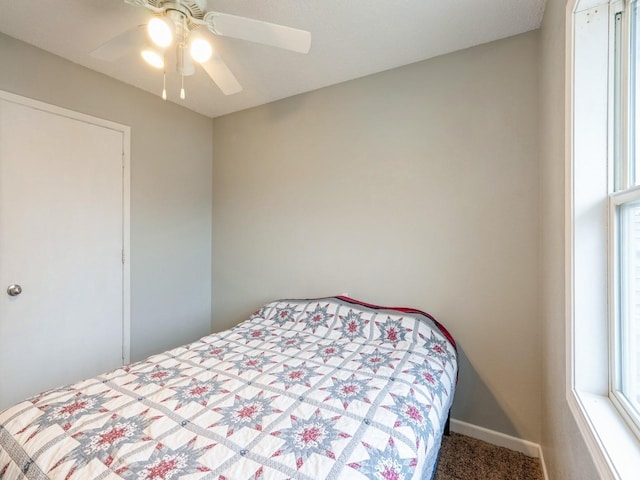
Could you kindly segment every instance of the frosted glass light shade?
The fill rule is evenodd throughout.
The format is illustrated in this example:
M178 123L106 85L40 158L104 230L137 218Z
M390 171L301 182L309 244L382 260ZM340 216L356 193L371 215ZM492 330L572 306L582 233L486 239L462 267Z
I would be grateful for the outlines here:
M167 20L159 17L154 17L149 22L147 26L147 30L150 37L154 44L161 48L166 48L171 44L173 37L172 29Z
M212 48L210 44L205 40L200 38L196 38L191 42L190 49L191 56L196 62L201 63L208 61L212 55Z
M142 57L148 64L154 67L159 69L164 67L164 60L162 55L155 51L151 49L145 49L140 52Z

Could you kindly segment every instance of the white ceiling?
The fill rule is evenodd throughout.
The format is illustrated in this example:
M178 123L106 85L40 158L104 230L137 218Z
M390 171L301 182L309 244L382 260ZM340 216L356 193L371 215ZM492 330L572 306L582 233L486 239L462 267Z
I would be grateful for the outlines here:
M231 38L211 37L215 47L243 87L243 92L226 97L201 69L185 80L186 100L178 99L179 75L168 70L167 85L168 99L211 118L389 69L539 28L546 0L208 0L208 9L262 20L310 31L312 36L311 51L304 55ZM152 14L147 10L125 4L122 0L0 0L0 32L16 38L99 72L158 95L162 89L162 74L148 66L135 54L112 63L98 60L88 55L93 49L133 26L146 22Z

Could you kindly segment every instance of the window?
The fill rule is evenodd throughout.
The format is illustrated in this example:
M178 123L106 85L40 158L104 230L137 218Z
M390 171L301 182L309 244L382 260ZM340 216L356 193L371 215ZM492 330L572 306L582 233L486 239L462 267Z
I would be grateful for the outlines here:
M640 86L636 87L636 78L640 78L640 31L639 0L571 0L568 5L570 27L567 31L569 69L568 76L569 149L567 159L567 231L566 240L567 278L566 289L568 325L567 401L592 457L600 479L637 479L640 465L640 174L636 174L636 124L640 123Z
M612 133L613 153L611 157L613 179L610 197L610 284L611 318L612 326L611 347L612 355L611 398L637 433L640 433L640 188L637 184L635 141L637 134L636 110L640 113L637 103L637 70L640 65L640 52L636 33L640 20L638 16L639 9L637 0L631 0L624 12L617 12L614 17L613 114L613 126Z

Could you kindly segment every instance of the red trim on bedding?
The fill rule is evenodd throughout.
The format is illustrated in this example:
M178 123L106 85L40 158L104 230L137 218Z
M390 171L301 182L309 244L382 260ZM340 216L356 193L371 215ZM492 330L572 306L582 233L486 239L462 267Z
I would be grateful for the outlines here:
M413 314L421 314L431 319L438 328L453 346L453 347L457 349L456 343L453 337L445 327L440 323L430 314L421 310L407 307L389 307L371 304L345 296L336 296L335 298L351 303L375 309L394 310L404 313Z

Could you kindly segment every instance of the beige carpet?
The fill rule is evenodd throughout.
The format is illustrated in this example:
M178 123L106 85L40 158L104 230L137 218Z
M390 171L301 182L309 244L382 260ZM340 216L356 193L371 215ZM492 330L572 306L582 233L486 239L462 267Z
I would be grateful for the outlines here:
M543 480L539 459L529 457L521 453L499 447L462 435L451 432L451 436L444 436L441 449L438 466L434 480Z

